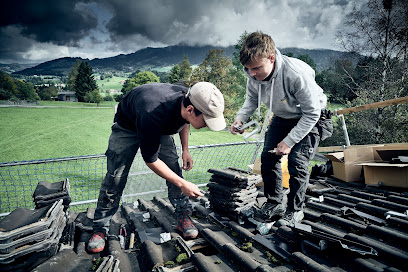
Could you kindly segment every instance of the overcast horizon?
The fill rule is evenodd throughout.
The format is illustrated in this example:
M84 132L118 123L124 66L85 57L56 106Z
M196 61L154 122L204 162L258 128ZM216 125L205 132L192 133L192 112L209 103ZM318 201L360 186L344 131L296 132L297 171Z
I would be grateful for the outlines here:
M117 0L116 1L102 0L93 1L63 0L13 1L7 0L1 4L0 15L0 63L7 64L15 63L26 64L40 63L64 57L78 57L88 59L103 58L132 53L147 47L163 47L181 44L192 46L217 46L226 47L236 44L241 35L245 32L261 31L272 36L277 48L296 47L306 49L323 49L342 50L335 44L335 35L343 23L345 17L355 5L359 8L366 0L349 1L345 0L310 0L258 1L252 0L224 1L220 3L216 1L159 0L145 1Z

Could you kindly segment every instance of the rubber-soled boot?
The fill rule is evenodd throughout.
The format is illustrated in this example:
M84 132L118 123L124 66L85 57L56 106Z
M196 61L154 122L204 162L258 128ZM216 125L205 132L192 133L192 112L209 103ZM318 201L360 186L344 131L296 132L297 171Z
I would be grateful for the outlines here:
M93 234L88 243L88 251L92 253L98 253L104 250L105 244L105 236L102 232L98 232Z
M187 238L192 239L196 238L198 234L198 230L194 225L191 220L188 212L184 212L182 215L177 218L177 228L182 234L184 238Z

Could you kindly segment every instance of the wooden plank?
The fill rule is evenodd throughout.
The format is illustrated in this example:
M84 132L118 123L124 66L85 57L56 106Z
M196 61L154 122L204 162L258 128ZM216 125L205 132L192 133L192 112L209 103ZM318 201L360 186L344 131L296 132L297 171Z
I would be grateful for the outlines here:
M346 109L337 110L337 115L338 115L357 112L372 109L384 107L388 106L401 104L408 103L408 96L406 97L405 97L394 99L378 102L370 104L359 106Z
M340 152L344 150L343 147L344 146L331 146L327 147L318 147L317 151L321 153L327 153L336 152Z

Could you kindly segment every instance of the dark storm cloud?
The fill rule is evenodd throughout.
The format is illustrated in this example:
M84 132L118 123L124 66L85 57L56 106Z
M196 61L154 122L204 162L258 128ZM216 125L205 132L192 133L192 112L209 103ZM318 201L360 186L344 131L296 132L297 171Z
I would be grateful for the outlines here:
M22 52L26 52L31 45L31 42L27 38L21 37L18 29L11 27L0 28L0 60L7 62L18 62L22 60L22 55L21 57Z
M125 37L137 34L155 42L168 43L186 42L192 44L207 44L211 43L211 36L215 35L217 39L221 39L222 33L217 32L226 26L222 22L227 18L245 11L245 7L252 1L220 1L216 0L200 1L178 0L174 1L168 0L134 1L123 0L111 1L106 0L102 3L112 11L113 17L106 26L114 40L119 40ZM195 38L201 36L201 39Z
M161 47L177 44L227 46L235 44L244 32L262 31L272 36L278 47L325 48L333 48L334 33L354 4L364 2L368 0L281 0L277 1L267 0L123 0L12 0L3 0L0 5L0 62L14 60L21 62L41 62L59 57L70 56L89 58L101 58L134 52L145 47Z
M97 25L97 19L89 10L82 7L80 2L69 0L11 0L2 1L0 12L0 27L14 26L20 29L23 36L32 38L36 41L41 42L51 42L58 45L69 44L75 45L79 40L88 35L89 31Z
M279 38L284 37L282 44L289 43L297 44L294 40L300 35L306 39L313 39L335 29L341 21L345 11L350 7L352 2L360 2L365 0L348 1L344 0L282 0L278 1L246 0L230 0L222 1L214 0L202 1L180 0L160 0L140 1L118 0L114 1L104 0L102 2L114 15L106 26L113 40L118 42L136 34L151 41L166 44L172 44L181 42L193 45L200 45L213 44L225 46L234 44L243 32L261 30ZM289 35L293 36L291 41L286 41Z
M300 4L300 1L288 1L289 5L292 9L298 9L299 11L298 15L296 18L299 26L306 28L310 38L314 39L320 35L323 35L326 29L334 30L334 25L338 25L342 21L344 9L348 9L354 4L353 1L339 0L333 0L329 1L321 0L316 1L302 1Z

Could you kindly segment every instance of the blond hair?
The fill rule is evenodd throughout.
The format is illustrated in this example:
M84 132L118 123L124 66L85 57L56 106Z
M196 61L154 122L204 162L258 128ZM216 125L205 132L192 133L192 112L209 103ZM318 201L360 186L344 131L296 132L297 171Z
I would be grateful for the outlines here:
M246 38L240 51L240 62L244 65L249 61L253 61L254 59L261 58L267 58L271 55L275 53L275 45L273 39L268 35L261 32L254 32L250 34Z

